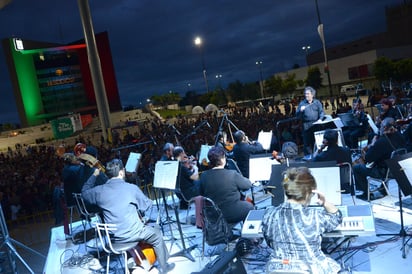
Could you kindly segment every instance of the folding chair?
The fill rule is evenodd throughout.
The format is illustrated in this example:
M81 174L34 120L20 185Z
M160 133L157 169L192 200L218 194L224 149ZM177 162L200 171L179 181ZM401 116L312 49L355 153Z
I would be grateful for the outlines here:
M113 254L120 255L124 255L124 264L125 274L129 274L129 270L127 264L128 259L127 258L127 251L132 249L137 246L138 242L118 243L112 242L111 237L114 233L112 232L117 230L116 224L95 223L96 229L101 245L103 249L107 254L106 273L109 274L110 264L110 256ZM135 255L139 256L139 260L142 262L143 260L138 253Z
M370 201L370 187L373 183L373 185L378 184L379 186L379 183L382 184L386 192L389 196L391 196L387 185L389 181L391 178L390 169L388 168L387 167L385 175L386 174L384 178L375 178L368 176L367 178L368 186L367 191L368 189L368 201ZM390 157L391 159L395 157L396 156L406 154L407 152L406 148L401 148L397 149L392 152Z
M343 186L344 190L349 190L352 197L353 203L355 206L356 204L355 200L356 192L356 188L354 182L355 182L352 168L352 164L348 162L338 164L339 168L340 166L340 177L341 189ZM349 189L346 189L346 186L349 186Z
M87 231L88 233L87 227L87 223L89 224L89 228L92 229L93 228L92 223L91 224L93 218L97 218L98 223L100 219L98 214L93 212L89 212L83 199L81 193L73 193L73 196L75 200L78 211L82 219L82 223L84 231L83 234L83 240L85 244L85 248L87 253ZM95 233L95 241L96 243L95 248L97 249L98 257L100 257L99 249L98 244L96 232Z

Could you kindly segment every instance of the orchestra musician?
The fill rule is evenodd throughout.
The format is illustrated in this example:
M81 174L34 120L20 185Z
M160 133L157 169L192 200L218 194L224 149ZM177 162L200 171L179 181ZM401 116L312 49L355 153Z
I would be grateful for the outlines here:
M338 144L338 138L339 136L337 131L332 129L326 129L324 133L321 147L315 152L312 161L317 162L332 161L336 161L337 164L348 163L352 162L351 152L349 148L345 147L340 147ZM346 194L351 192L350 184L342 184L341 180L341 188Z
M173 160L173 155L174 145L171 143L165 143L164 147L163 148L163 154L161 158L160 157L160 161L168 161Z
M395 127L395 120L391 117L386 117L381 123L379 135L375 136L370 144L365 148L366 152L365 157L364 157L367 164L356 164L353 168L354 176L357 189L363 191L363 194L358 197L361 199L368 199L367 194L367 176L370 176L374 178L384 178L387 168L385 161L390 158L392 151L393 151L399 148L405 147L405 141L403 137ZM380 189L381 194L385 196L387 195L386 191L382 186Z
M233 148L233 157L237 164L241 172L244 177L249 178L249 164L250 154L261 152L264 150L261 143L254 141L250 141L246 134L241 130L239 130L234 133L234 138L235 144Z
M237 223L244 220L250 211L254 208L253 204L247 201L241 200L242 194L239 192L249 190L252 186L250 180L244 177L236 171L225 169L226 161L226 156L225 151L222 147L214 146L209 150L208 155L211 169L208 170L202 173L200 180L200 194L213 200L221 210L224 217L228 223Z
M322 119L325 115L322 104L319 100L315 99L316 94L316 90L308 85L304 90L305 99L300 102L297 108L296 116L302 120L303 125L302 138L303 136L304 149L303 147L305 157L311 157L313 147L315 142L314 133L315 129L313 123Z
M276 207L272 206L266 208L262 223L262 228L264 237L268 245L273 251L267 265L267 273L271 273L270 269L276 269L276 265L275 261L284 260L290 260L292 266L293 260L300 261L306 269L305 273L330 274L340 272L340 265L335 261L323 253L321 248L322 234L334 230L342 221L342 213L336 206L326 200L324 195L316 190L317 186L314 178L307 167L289 168L284 175L283 185L287 199L285 202ZM315 207L308 207L313 194L318 196L318 204L323 207L322 211Z
M407 126L405 130L402 133L403 136L405 140L406 144L406 148L408 152L412 152L412 120Z
M355 118L359 121L359 126L352 126L344 127L342 132L344 137L345 142L348 147L352 149L357 149L359 145L358 142L358 138L365 135L368 127L368 120L367 116L364 111L364 106L360 98L353 99L352 109L348 112L353 114Z
M177 181L181 191L182 195L180 193L176 193L176 194L180 200L180 209L187 209L188 205L187 201L191 198L199 195L200 189L199 174L195 159L187 156L184 150L181 146L174 147L173 156L175 160L179 161L179 168Z
M97 159L97 149L91 146L87 146L83 144L79 143L74 147L74 153L65 153L64 156L65 165L62 171L62 176L64 184L64 189L67 206L76 205L73 197L73 193L80 193L84 184L93 173L96 168L101 167L100 163ZM102 171L96 179L96 184L101 185L105 183L109 179ZM100 212L100 209L98 207L86 203L86 207L89 212ZM88 158L88 161L83 160ZM78 156L83 155L80 157Z
M390 117L394 119L395 120L399 118L399 113L393 103L393 100L389 98L384 98L380 101L381 105L381 111L379 115L375 119L375 123L378 127L379 129L380 125L380 124L385 118Z
M114 240L118 243L136 242L141 241L150 244L154 249L158 264L159 273L166 273L170 271L175 267L174 263L167 263L169 256L167 248L163 240L163 235L159 229L144 224L139 215L139 211L146 211L151 208L153 203L149 198L145 196L138 186L125 182L125 169L121 160L115 159L107 163L106 168L106 173L110 178L104 185L96 185L96 180L100 173L99 169L95 169L93 173L84 185L81 192L84 200L89 203L96 205L102 209L104 223L116 224L117 228L114 232Z

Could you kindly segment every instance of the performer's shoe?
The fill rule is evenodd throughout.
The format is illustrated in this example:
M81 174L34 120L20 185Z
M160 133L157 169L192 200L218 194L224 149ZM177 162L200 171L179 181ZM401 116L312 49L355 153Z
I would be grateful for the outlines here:
M165 274L173 270L175 266L175 264L173 263L167 263L164 267L160 267L159 270L159 274Z

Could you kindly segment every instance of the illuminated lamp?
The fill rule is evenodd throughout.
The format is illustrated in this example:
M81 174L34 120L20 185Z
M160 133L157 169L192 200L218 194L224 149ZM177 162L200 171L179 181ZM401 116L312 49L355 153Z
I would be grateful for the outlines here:
M56 69L55 74L58 76L62 76L63 74L63 70L61 69Z

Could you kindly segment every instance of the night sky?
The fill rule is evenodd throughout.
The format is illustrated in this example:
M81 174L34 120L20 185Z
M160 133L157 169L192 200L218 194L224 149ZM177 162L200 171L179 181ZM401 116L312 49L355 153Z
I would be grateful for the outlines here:
M199 93L205 92L205 88L202 71L201 51L194 44L195 37L200 36L203 40L202 48L210 89L214 89L219 84L216 75L222 75L221 82L223 87L237 80L245 83L259 80L259 69L255 61L262 61L262 72L264 79L275 73L291 69L294 64L305 65L305 53L301 48L310 44L311 50L319 50L322 46L317 31L318 21L315 0L235 0L216 0L212 1L190 0L89 0L95 33L108 31L122 105L138 105L151 96L164 94L170 91L177 92L183 96L189 90L195 90ZM14 0L0 11L0 38L18 37L24 39L65 44L83 38L83 31L78 8L77 0ZM319 10L327 46L332 46L368 35L385 31L385 7L404 3L400 0L318 0ZM9 122L19 122L3 50L0 54L0 91L2 95L0 102L0 123Z

